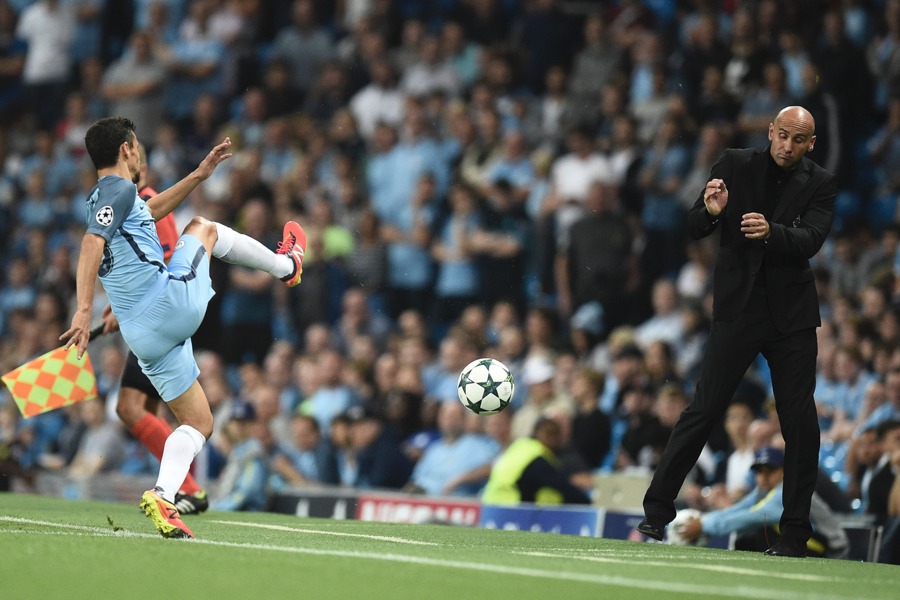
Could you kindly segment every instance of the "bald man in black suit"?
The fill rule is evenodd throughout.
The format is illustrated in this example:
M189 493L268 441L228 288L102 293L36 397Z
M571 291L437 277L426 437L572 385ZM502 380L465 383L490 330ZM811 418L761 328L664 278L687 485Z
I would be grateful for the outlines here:
M820 325L818 298L809 259L819 251L831 227L836 193L835 178L804 155L815 147L815 121L807 110L796 105L782 109L769 126L770 145L766 148L727 150L712 169L710 180L688 215L688 230L695 240L720 230L721 236L714 274L713 325L694 399L677 422L644 499L645 518L637 529L653 539L662 539L666 526L675 516L674 500L688 472L694 465L713 427L721 420L740 380L758 353L762 353L768 363L785 445L784 509L781 520L781 537L765 554L780 556L805 556L806 542L811 534L809 511L818 469L819 431L814 400L817 348L816 327Z

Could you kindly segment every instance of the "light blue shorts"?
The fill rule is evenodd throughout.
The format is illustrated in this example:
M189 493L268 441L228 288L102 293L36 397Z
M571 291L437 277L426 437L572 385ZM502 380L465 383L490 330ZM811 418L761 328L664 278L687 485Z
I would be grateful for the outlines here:
M209 259L199 239L191 235L181 235L168 266L168 277L163 277L141 302L129 311L119 322L122 334L143 370L166 403L185 393L201 373L193 356L191 337L199 327L206 312L209 300L214 296L209 271Z

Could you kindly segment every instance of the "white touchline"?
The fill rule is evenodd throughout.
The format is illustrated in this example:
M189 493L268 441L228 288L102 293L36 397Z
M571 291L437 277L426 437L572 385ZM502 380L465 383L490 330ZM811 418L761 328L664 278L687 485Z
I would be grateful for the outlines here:
M199 539L175 543L202 544L233 548L283 552L316 556L329 556L345 558L365 559L487 572L500 574L579 582L610 586L692 594L721 596L722 588L718 585L705 585L663 580L651 580L623 576L539 569L479 563L386 553L360 552L233 542ZM12 517L0 516L0 521L14 522L60 528L93 536L120 537L134 537L162 539L158 536L124 531L115 532L101 527L77 525ZM746 585L729 586L728 596L767 600L774 597L787 597L784 590ZM845 600L844 596L823 595L819 590L790 596L791 600ZM227 524L234 524L237 522L221 521ZM866 600L858 595L855 600Z
M218 520L213 520L209 522L230 525L235 525L247 527L253 527L280 531L327 535L347 537L351 537L413 545L439 546L440 544L412 539L396 537L331 531L327 530L318 530L249 522Z
M770 571L720 565L641 560L641 566L657 566L667 568L692 569L761 577L789 579L803 581L837 583L850 583L849 579L844 578L797 573L782 573ZM633 557L623 558L614 558L571 554L565 555L533 551L535 552L517 552L517 554L540 557L572 559L595 562L623 564L634 564Z
M123 529L115 531L108 527L102 527L78 525L73 524L29 519L25 518L6 516L0 516L0 521L33 525L52 527L62 529L93 533L111 536L153 538L159 538L158 535L147 534L125 530Z

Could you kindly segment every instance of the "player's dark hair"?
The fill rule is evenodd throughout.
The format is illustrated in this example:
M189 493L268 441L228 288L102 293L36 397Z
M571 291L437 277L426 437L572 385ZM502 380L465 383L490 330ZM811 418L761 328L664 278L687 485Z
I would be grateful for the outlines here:
M85 146L96 170L114 166L118 160L119 149L122 144L129 142L135 138L135 125L130 119L123 117L108 117L96 121L88 130L85 136Z

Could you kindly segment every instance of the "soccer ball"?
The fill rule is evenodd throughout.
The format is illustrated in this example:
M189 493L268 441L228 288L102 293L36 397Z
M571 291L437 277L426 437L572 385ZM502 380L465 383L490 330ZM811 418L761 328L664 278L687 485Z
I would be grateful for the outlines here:
M688 542L681 534L681 527L689 520L693 518L699 518L703 515L699 510L693 509L683 509L678 511L674 519L669 525L667 529L666 540L667 544L686 546L686 545L703 546L707 543L706 537L702 535L695 540Z
M513 395L515 386L512 374L502 362L491 358L480 358L467 365L460 373L457 386L458 396L464 406L477 414L485 415L496 414L508 406Z

